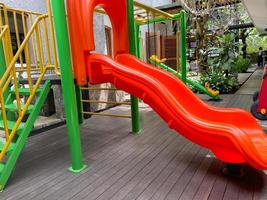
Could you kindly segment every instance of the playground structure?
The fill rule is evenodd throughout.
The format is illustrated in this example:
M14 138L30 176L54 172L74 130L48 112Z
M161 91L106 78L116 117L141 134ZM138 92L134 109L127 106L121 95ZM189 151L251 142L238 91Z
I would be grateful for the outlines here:
M175 51L176 57L176 71L171 68L166 68L167 66L163 67L162 63L157 62L156 55L150 56L151 51L150 46L150 42L147 42L147 53L146 62L153 64L157 67L161 67L166 70L167 69L171 69L171 73L172 73L179 77L182 81L190 86L194 87L197 91L208 95L214 100L219 100L219 93L215 91L210 90L206 88L196 81L192 81L187 78L187 71L186 38L187 37L186 30L187 27L186 22L186 12L182 11L180 13L174 14L165 13L157 9L153 9L144 5L139 3L135 3L135 22L134 24L135 28L136 52L137 50L136 56L141 59L145 55L142 55L142 47L140 33L140 28L145 25L147 26L147 35L150 36L150 29L152 25L155 33L156 25L160 23L164 23L170 20L177 23L177 29L175 34L176 38L176 47ZM156 42L156 38L154 35L154 53L158 52L158 48Z
M251 112L255 118L259 119L260 120L267 120L267 93L266 95L267 87L266 68L266 64L264 63L265 64L264 69L264 71L261 85L259 89L253 96L253 103L251 106ZM267 31L266 26L267 28L266 20L265 20L267 16L265 10L266 12L266 4L264 1L260 0L253 2L246 0L242 0L245 4L250 16L253 21L254 26L255 26L261 35L266 35Z
M52 0L53 19L49 3L49 14L41 14L18 10L12 10L14 16L18 13L22 16L27 15L25 19L24 40L18 43L18 49L14 56L11 48L8 27L7 13L10 9L1 4L1 9L6 19L0 19L1 28L0 41L0 61L2 66L7 66L1 75L0 85L1 117L0 127L6 134L0 145L0 189L3 189L25 144L27 139L50 88L50 81L42 82L43 78L48 70L52 70L57 74L61 76L70 148L71 164L70 171L75 172L80 172L87 166L83 164L80 140L79 125L83 120L79 99L81 87L88 84L88 78L91 84L97 84L109 82L132 95L131 107L132 111L132 133L140 133L140 123L137 97L150 105L163 119L169 126L190 140L210 150L221 160L228 163L248 163L258 169L266 169L267 163L265 152L267 148L266 137L254 118L249 113L239 109L226 109L209 106L204 103L181 81L175 76L168 72L138 60L138 43L135 30L134 11L134 4L132 0L120 0L116 1L100 0L84 1L68 0L68 15L71 45L71 51L68 32L64 1ZM100 4L110 18L113 26L115 59L104 55L90 53L95 49L93 29L93 14L95 9ZM22 86L19 81L19 72L26 74L28 82ZM32 73L38 71L38 80L32 81ZM185 82L186 76L183 72L181 79ZM141 7L147 7L137 2L135 5ZM71 63L70 52L72 52L73 69ZM25 102L21 102L23 96L27 96ZM162 13L154 19L161 19ZM30 57L30 48L34 53ZM27 117L26 123L21 121ZM30 20L32 15L37 16ZM182 60L181 66L186 62ZM45 37L40 37L43 32ZM56 40L53 31L55 29ZM47 46L41 46L42 42ZM57 61L57 53L60 65ZM19 66L15 65L18 60ZM72 68L75 72L73 77ZM56 42L58 51L56 53ZM28 20L29 25L25 26ZM74 83L76 79L76 88Z
M209 87L209 82L208 84L207 82L205 87L198 82L190 79L191 78L187 78L185 82L188 85L205 94L206 94L212 98L212 99L217 100L219 99L219 91L215 91L210 88ZM165 64L155 56L151 56L150 58L150 62L156 66L157 66L177 76L181 79L182 77L181 73L178 72Z
M253 96L253 103L251 106L251 112L255 118L259 119L260 120L267 120L267 104L266 106L267 98L266 92L267 90L267 85L266 70L267 70L265 65L262 81L261 84L259 91L255 92Z
M1 137L0 144L1 151L0 156L1 163L0 166L0 189L2 190L10 175L32 129L35 121L45 101L51 86L50 80L42 83L47 71L52 70L57 74L59 73L53 28L52 18L50 13L44 14L8 8L2 2L0 5L0 56L1 72L0 89L1 117L0 126L4 133L4 137ZM17 49L16 53L12 48L10 34L9 17L10 12L14 20L14 25L16 33ZM23 35L23 42L20 38L19 29L16 16L20 16L22 21ZM25 84L19 83L22 75L25 80Z

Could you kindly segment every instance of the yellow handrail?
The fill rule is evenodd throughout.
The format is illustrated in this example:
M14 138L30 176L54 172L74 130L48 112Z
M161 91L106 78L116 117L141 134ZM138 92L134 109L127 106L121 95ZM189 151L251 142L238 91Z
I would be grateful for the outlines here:
M10 145L14 138L23 118L27 112L29 106L32 102L47 70L53 69L57 75L61 75L58 66L57 56L53 26L50 4L48 10L49 10L48 14L43 14L16 9L8 8L2 3L0 3L0 41L3 41L5 57L7 66L4 74L0 79L0 101L2 118L4 126L5 136L6 142L0 154L0 161L2 161ZM9 130L8 125L7 112L5 102L4 94L10 87L11 84L13 88L16 102L12 102L17 106L18 113L18 117L16 120L13 129ZM16 40L18 48L14 56L13 56L8 18L7 12L11 12L13 16L14 25ZM19 79L20 73L22 76L25 72L27 83L23 85L28 85L30 93L29 97L25 101L23 106L21 99ZM18 13L22 18L23 41L21 41L19 31L20 30L17 19ZM38 77L34 84L32 78L32 72L38 72ZM2 11L3 13L4 19L2 19ZM34 60L34 64L32 66L32 60ZM34 56L31 56L32 52Z
M25 38L17 52L8 66L5 72L0 81L0 100L2 112L2 117L3 117L6 142L0 154L0 161L2 160L8 148L11 143L22 120L26 113L28 108L34 97L43 77L46 72L46 68L41 70L41 73L35 85L30 93L30 95L22 110L21 107L20 96L17 77L17 74L15 66L16 62L20 57L25 49L27 49L27 45L33 33L39 25L39 22L44 19L47 18L47 15L40 15L36 20L30 30L25 37ZM9 88L5 86L8 84L6 83L10 84L12 79L13 79L14 83L14 89L16 98L16 102L18 110L19 116L15 124L10 133L9 133L7 121L7 116L5 106L5 101L3 95L5 91L3 90ZM30 78L31 81L31 76L28 77L28 83Z
M2 29L0 35L0 41L3 37L5 33L6 35L6 33L9 29L10 28L6 25L4 26L2 26L1 29Z
M52 46L53 56L55 60L54 61L54 69L55 73L59 76L61 75L59 68L57 57L56 44L54 29L54 26L52 16L52 11L51 7L50 0L47 0L48 16L50 28L50 33L52 40Z
M14 11L18 13L26 13L36 15L42 15L42 13L38 12L36 12L28 10L22 9L12 8L8 7L8 10L12 12ZM5 4L4 3L0 3L0 7L5 8L3 9L7 8Z
M20 34L23 34L25 40L26 35L28 32L29 27L34 26L34 22L41 16L47 15L47 17L43 19L43 23L39 26L40 31L36 29L31 38L32 42L28 45L28 49L25 50L25 54L31 53L33 55L31 58L36 63L33 65L40 68L40 63L37 58L39 55L39 59L43 58L49 61L43 65L49 65L54 71L56 75L60 76L60 72L57 57L56 44L53 24L51 8L50 4L50 0L47 0L48 12L47 14L44 14L37 12L30 11L22 9L17 9L6 7L4 3L0 3L0 26L5 25L9 26L11 21L8 19L8 15L12 16L13 23L11 23L14 26L15 32L16 41L18 48L22 45L21 41ZM20 57L20 69L16 68L18 72L19 71L29 71L29 69L24 68L24 63L23 56L28 56L26 55L20 54L19 59ZM22 23L19 28L17 17L18 15L22 19ZM9 56L9 62L13 59L13 55L12 49ZM10 34L9 37L9 46L11 42ZM5 17L2 20L2 14ZM42 35L45 38L40 39ZM23 33L18 31L23 30ZM41 40L43 42L40 44ZM52 49L52 53L50 52ZM28 62L28 66L30 66ZM45 43L45 45L42 44Z
M145 23L148 19L149 18L148 15L152 15L151 17L155 18L156 17L163 17L170 20L174 18L174 15L167 12L165 12L156 8L152 7L136 1L134 1L134 9L135 13L134 13L136 21L141 24ZM94 11L100 14L106 14L105 10L101 7L97 7Z
M0 81L0 88L4 84L13 68L16 63L17 59L19 58L23 51L25 47L29 40L29 39L32 35L32 34L35 30L35 29L39 23L42 19L47 17L49 15L45 14L40 16L36 19L36 20L33 25L28 32L29 33L25 36L24 40L21 45L14 57L9 65L6 70L6 72L3 76Z

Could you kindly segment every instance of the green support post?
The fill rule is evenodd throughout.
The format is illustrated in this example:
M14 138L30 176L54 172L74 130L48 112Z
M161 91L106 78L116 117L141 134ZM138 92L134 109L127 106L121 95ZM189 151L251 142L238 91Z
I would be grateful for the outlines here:
M180 43L181 47L181 79L184 83L186 83L187 73L187 68L186 70L187 65L186 50L186 26L187 28L186 21L186 13L185 11L181 11L180 14L180 35L181 39Z
M140 36L140 27L136 22L135 24L135 35L136 49L136 55L140 60L141 56L141 51Z
M140 25L148 24L153 23L158 23L165 22L167 20L176 20L180 19L180 13L173 15L173 18L169 19L171 18L161 17L160 17L149 19L139 24Z
M6 64L5 57L4 49L2 41L0 41L0 78L3 76L6 70L6 66L7 68ZM4 99L6 100L8 96L8 92L10 91L6 90L4 94Z
M65 2L64 0L52 0L52 7L54 19L56 37L58 50L58 54L61 72L61 77L62 87L64 99L64 109L65 109L69 140L70 150L71 164L70 171L76 173L80 172L86 168L86 165L84 165L81 147L80 135L79 122L75 89L74 78L72 73L72 69L70 49L70 45L68 32Z
M1 79L4 74L6 70L7 66L6 60L5 59L5 55L3 43L4 42L0 41L0 77ZM4 93L4 95L3 93L5 103L9 104L13 102L11 101L12 99L10 95L9 97L10 87L8 87ZM9 112L7 114L8 119L11 120L15 120L16 118L15 113ZM2 115L1 114L0 119L2 119Z
M133 55L138 56L137 54L135 37L136 33L135 30L134 11L134 7L133 0L127 0L128 6L128 25L130 52ZM133 134L137 134L139 133L141 129L140 124L139 102L138 98L137 97L131 96L131 107L132 125L132 132Z

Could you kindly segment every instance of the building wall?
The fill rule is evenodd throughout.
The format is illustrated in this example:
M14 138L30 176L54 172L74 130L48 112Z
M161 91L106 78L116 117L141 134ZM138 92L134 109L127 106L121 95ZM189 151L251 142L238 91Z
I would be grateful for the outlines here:
M138 0L138 2L143 3L147 5L157 7L155 6L160 6L172 3L172 0Z
M20 9L24 9L33 11L45 13L47 11L46 6L46 0L0 0L0 2L2 2L7 5L6 6Z

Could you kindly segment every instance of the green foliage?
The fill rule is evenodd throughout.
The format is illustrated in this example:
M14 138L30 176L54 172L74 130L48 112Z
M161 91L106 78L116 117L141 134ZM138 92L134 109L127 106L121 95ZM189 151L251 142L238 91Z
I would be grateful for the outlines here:
M233 70L237 73L243 73L247 72L248 69L250 65L251 64L249 59L245 58L244 58L241 56L239 56L234 63L234 67Z
M247 51L249 54L256 53L258 52L260 47L264 48L263 49L263 50L267 50L267 36L265 36L259 37L259 34L257 30L255 29L253 29L249 34L249 35L246 40L247 46Z
M218 38L220 45L220 46L218 49L218 56L211 60L210 63L215 71L226 71L231 72L235 71L233 69L235 65L235 62L237 55L235 52L236 44L234 40L234 34L226 34Z
M237 78L234 76L232 76L226 77L224 73L219 71L216 71L202 75L200 79L201 83L201 84L205 85L205 83L209 83L211 89L218 91L222 94L226 94L233 93L238 89L239 85Z

